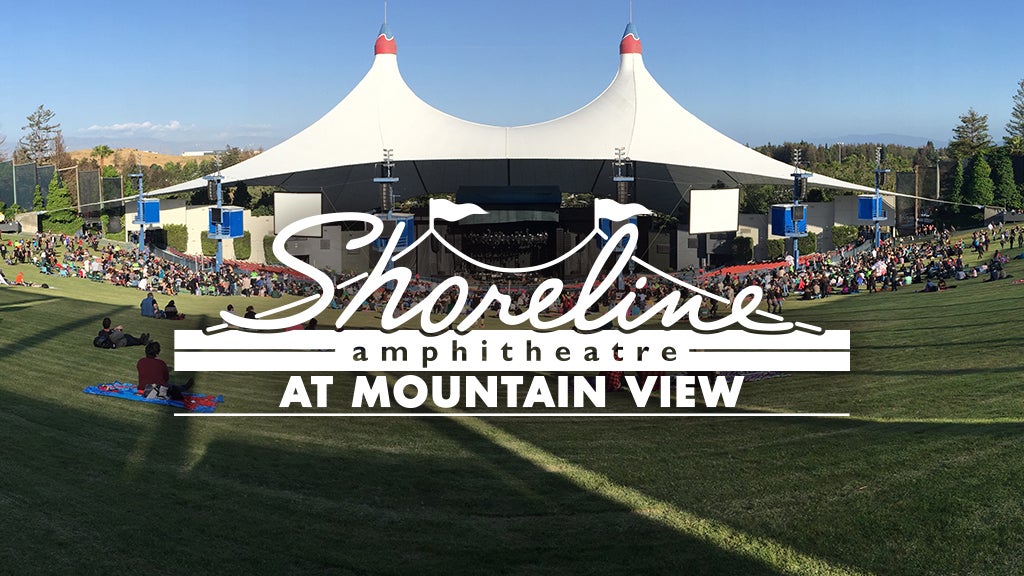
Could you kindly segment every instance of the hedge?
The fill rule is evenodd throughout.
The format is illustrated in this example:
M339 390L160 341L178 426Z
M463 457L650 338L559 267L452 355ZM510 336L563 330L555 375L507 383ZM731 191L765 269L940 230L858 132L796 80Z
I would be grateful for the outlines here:
M783 258L786 252L785 241L786 240L778 238L768 240L768 259L774 261Z
M835 225L832 229L833 244L838 248L854 243L858 237L858 228L854 226L839 225Z
M753 238L742 236L736 236L733 240L733 252L734 258L737 262L744 263L750 262L753 258Z
M272 235L265 235L263 238L264 255L265 263L273 265L280 265L281 263L275 256L273 253L272 248L275 237Z
M48 216L43 216L40 221L42 231L52 233L61 233L73 236L76 232L80 232L84 223L82 218L76 218L70 222L56 222L49 219Z
M178 224L165 224L163 227L166 237L167 246L176 250L182 253L186 253L188 245L188 229L186 225Z
M251 236L250 232L246 230L243 234L243 237L233 239L233 243L235 258L238 260L248 260L251 256Z
M207 231L203 231L201 234L201 240L202 252L204 256L211 257L216 256L217 244L217 240L210 239Z
M806 236L799 238L798 245L800 254L805 255L815 253L817 250L817 241L816 234L812 232L808 232Z

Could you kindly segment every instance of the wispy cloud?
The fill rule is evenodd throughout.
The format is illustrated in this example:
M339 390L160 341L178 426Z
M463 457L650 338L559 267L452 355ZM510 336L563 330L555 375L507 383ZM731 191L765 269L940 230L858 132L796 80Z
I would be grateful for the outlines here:
M121 135L132 135L142 133L162 133L181 132L190 129L175 119L165 124L155 123L149 121L139 122L119 123L105 126L99 125L93 125L86 128L83 131L95 134Z

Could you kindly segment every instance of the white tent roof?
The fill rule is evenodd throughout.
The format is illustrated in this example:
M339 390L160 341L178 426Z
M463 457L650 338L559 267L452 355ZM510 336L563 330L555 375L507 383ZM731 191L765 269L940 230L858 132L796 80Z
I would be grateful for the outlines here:
M472 123L441 112L420 99L406 84L399 71L394 39L385 24L377 39L373 64L367 74L339 104L305 130L255 157L223 170L224 183L268 184L286 187L295 174L381 162L383 149L393 149L395 161L454 160L606 160L613 157L616 148L623 147L630 160L666 165L675 178L689 178L697 182L750 183L791 183L793 167L766 156L723 135L688 112L663 90L644 66L640 42L632 24L628 25L620 46L620 61L617 75L601 95L577 111L551 121L526 126L502 127ZM873 192L870 188L814 174L808 184L856 191ZM202 178L152 192L155 194L191 190L207 186Z

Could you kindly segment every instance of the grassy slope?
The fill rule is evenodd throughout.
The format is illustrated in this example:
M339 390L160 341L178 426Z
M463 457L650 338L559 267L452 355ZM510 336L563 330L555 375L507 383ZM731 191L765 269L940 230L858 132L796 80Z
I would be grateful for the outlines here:
M789 303L786 318L853 332L853 372L846 374L800 374L746 385L741 400L745 409L850 411L851 419L741 420L631 420L263 419L176 419L159 407L82 395L82 386L113 379L133 380L137 349L111 352L90 347L101 317L110 315L133 333L150 332L170 349L172 329L199 327L229 300L178 296L178 307L192 317L181 323L139 318L138 292L72 279L39 278L25 266L28 279L49 282L55 289L0 288L0 458L0 573L188 573L500 573L749 573L1013 574L1024 554L1024 516L1019 495L1024 468L1018 449L1024 437L1020 312L1024 286L971 280L943 294L890 294L837 297L825 302ZM200 374L200 391L224 393L229 411L275 411L288 375ZM330 398L345 398L345 382L337 383ZM281 301L253 300L259 311ZM1024 277L1024 267L1016 260L1009 272Z

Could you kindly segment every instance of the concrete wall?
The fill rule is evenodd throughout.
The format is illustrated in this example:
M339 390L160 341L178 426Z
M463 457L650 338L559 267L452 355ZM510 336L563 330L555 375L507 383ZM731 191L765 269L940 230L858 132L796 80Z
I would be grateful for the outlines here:
M858 196L854 195L845 195L835 197L834 201L835 209L835 218L834 223L843 225L854 226L860 226L872 224L870 221L863 221L858 219L858 207L857 209ZM884 227L890 227L895 226L895 196L882 196L886 211L887 219L880 224Z
M15 219L21 226L21 233L26 234L36 234L39 230L39 216L34 212L24 212L16 215Z
M769 237L769 219L767 215L761 214L744 214L740 213L738 218L739 226L736 236L747 237L753 239L753 259L756 261L768 260L768 249L767 244Z
M834 202L824 203L805 203L807 210L807 230L817 236L817 251L827 251L835 248L832 236L833 225L862 226L870 223L857 219L857 196L837 196ZM752 238L754 242L754 260L764 260L768 259L767 244L769 239L785 238L771 234L769 215L751 214L740 214L738 235ZM895 226L895 197L883 195L883 201L886 207L887 219L882 226Z

